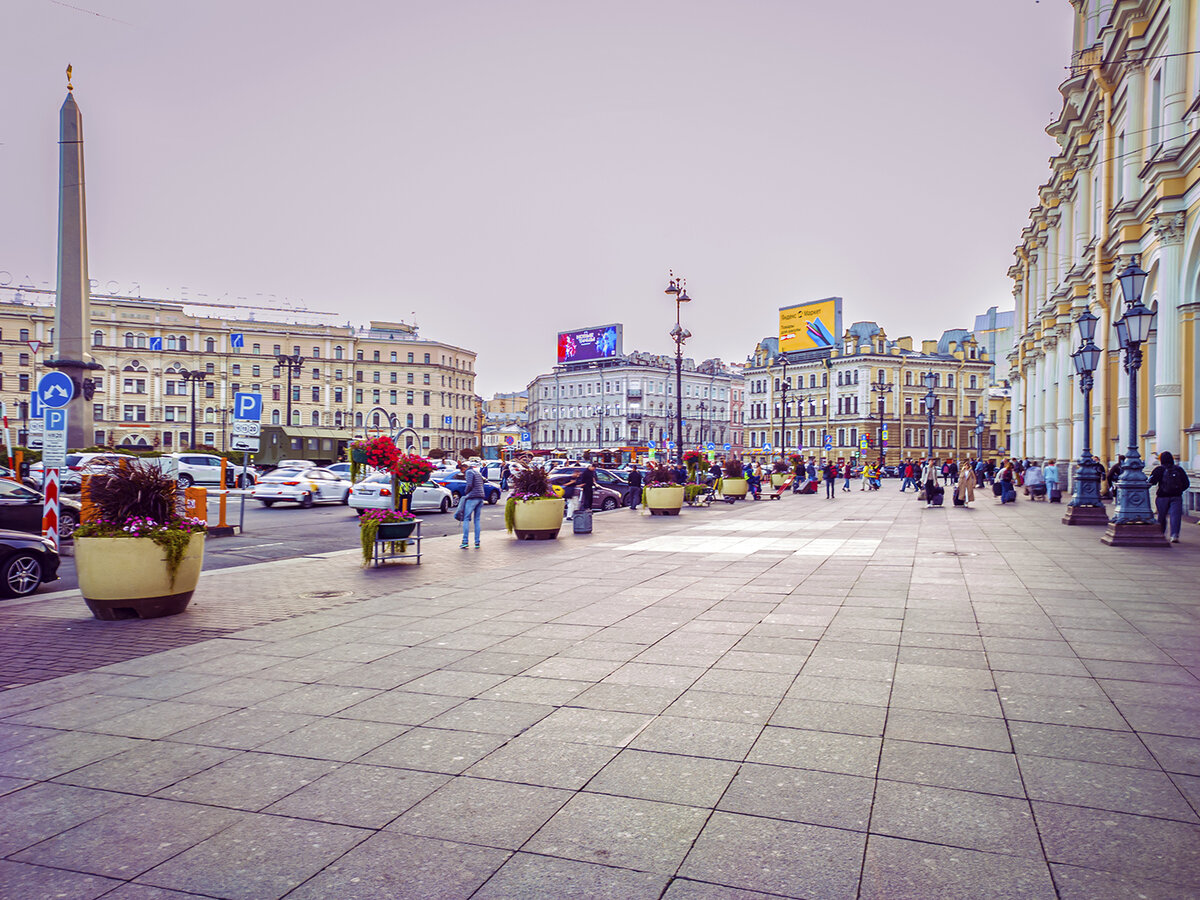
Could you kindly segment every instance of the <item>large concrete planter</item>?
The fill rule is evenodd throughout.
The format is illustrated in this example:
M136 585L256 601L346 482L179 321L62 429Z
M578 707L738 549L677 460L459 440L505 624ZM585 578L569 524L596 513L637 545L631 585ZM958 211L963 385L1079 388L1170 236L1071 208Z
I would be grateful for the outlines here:
M206 534L192 534L188 548L173 578L168 571L165 549L149 538L84 537L75 539L75 559L80 591L95 618L106 620L126 618L154 618L182 613L187 606L197 585L202 565Z
M723 477L720 483L720 492L725 497L733 497L743 499L748 495L748 482L746 478L737 478Z
M771 482L772 486L777 488L783 485L787 477L787 473L771 473Z
M684 503L685 491L682 485L648 487L645 491L646 505L652 515L678 515Z
M564 501L558 498L540 498L529 500L515 500L514 517L514 532L518 540L548 540L557 538L563 520L564 510Z

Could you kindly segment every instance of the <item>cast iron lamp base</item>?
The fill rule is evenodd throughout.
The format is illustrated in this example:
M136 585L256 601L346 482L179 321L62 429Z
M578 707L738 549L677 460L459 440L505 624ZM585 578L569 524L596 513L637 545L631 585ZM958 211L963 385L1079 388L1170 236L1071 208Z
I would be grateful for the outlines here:
M1100 539L1102 543L1111 546L1156 547L1169 548L1170 544L1156 523L1132 522L1119 523L1111 520L1105 534Z

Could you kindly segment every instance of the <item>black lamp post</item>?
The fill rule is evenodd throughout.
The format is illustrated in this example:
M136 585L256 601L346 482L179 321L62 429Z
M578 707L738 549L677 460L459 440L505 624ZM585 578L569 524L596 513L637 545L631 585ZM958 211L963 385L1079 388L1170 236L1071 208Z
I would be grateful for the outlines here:
M1127 307L1122 317L1115 325L1124 355L1124 367L1129 375L1129 443L1117 486L1115 515L1101 541L1109 545L1168 546L1165 537L1158 529L1150 502L1149 483L1138 447L1138 394L1137 375L1142 363L1141 345L1148 339L1156 315L1142 303L1142 290L1148 274L1139 267L1136 254L1118 277Z
M299 376L305 358L298 353L293 354L277 354L277 364L281 369L286 369L287 377L286 426L292 426L292 382L293 372Z
M207 373L197 370L188 371L184 370L181 374L184 380L191 383L190 431L190 438L189 449L194 449L196 445L196 383L207 380Z
M1090 397L1094 384L1093 373L1098 367L1101 351L1093 341L1098 318L1085 308L1076 321L1079 333L1080 345L1071 356L1083 398L1083 438L1080 456L1076 469L1071 501L1062 521L1066 525L1107 524L1107 516L1100 494L1100 484L1104 468L1094 460L1090 447L1091 435L1091 408Z
M982 459L984 441L983 436L986 429L986 417L982 412L978 412L975 418L976 424L975 428L976 440L976 447L979 459Z
M215 411L220 414L221 418L222 434L222 451L226 451L228 449L227 444L226 432L227 416L236 410L233 408L219 408Z
M682 398L682 374L683 344L691 336L691 332L681 327L681 305L685 302L690 302L691 298L687 295L685 278L675 279L673 270L669 270L669 285L665 292L673 295L677 306L677 320L669 334L676 344L676 462L677 466L683 466L682 438L683 432L682 417L683 413Z
M779 390L782 396L781 409L781 428L779 446L780 459L786 462L787 438L787 418L789 385L787 374L787 367L788 359L785 354L781 354L768 361L768 370L777 363L781 363L783 368L782 377Z
M927 459L933 459L933 431L936 401L936 396L934 392L934 387L936 383L936 374L930 369L923 377L924 383L927 388L927 392L924 398L928 421L927 432Z
M879 423L877 449L881 460L886 461L886 450L884 446L885 406L886 395L893 391L893 384L882 379L871 384L869 389L878 394Z

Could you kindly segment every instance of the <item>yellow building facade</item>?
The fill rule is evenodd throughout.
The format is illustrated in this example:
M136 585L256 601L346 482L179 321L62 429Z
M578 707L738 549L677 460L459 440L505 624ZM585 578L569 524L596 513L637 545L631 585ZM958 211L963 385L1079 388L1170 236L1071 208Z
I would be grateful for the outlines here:
M278 425L285 440L280 456L298 450L319 459L332 459L355 436L407 426L418 432L420 451L443 450L451 454L478 446L475 352L454 345L420 338L413 325L375 320L365 326L301 324L193 315L183 303L92 295L89 354L103 368L95 372L93 445L173 451L190 447L195 406L195 443L224 449L228 446L234 392L262 393L264 426ZM28 394L55 354L53 296L19 292L0 298L0 398L5 404L15 444L27 429ZM278 354L298 355L303 361L290 375L290 403L288 371L277 363ZM184 373L203 372L204 380L185 379ZM233 335L241 335L241 347L234 346Z
M1109 464L1135 439L1148 464L1162 451L1170 451L1194 474L1200 466L1200 410L1197 405L1198 312L1200 308L1200 23L1199 0L1074 0L1076 23L1069 76L1060 88L1064 106L1047 130L1060 147L1015 252L1016 260L1009 272L1014 284L1016 346L1009 357L1012 392L1012 446L1015 456L1077 459L1083 444L1085 420L1092 422L1091 449ZM1127 306L1116 277L1136 255L1148 274L1142 301L1158 314L1139 373L1136 434L1129 435L1129 386L1114 326ZM1089 407L1085 409L1070 355L1079 343L1074 321L1085 308L1100 318L1094 342L1103 350Z

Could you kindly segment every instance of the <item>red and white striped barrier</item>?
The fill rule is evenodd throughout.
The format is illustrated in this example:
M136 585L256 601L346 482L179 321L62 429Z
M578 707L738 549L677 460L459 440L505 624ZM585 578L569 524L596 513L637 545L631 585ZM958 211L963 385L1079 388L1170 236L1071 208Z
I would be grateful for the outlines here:
M59 502L60 480L60 470L56 468L46 468L44 472L44 498L42 528L43 535L52 541L56 550L60 549L59 532L59 524L60 506Z

